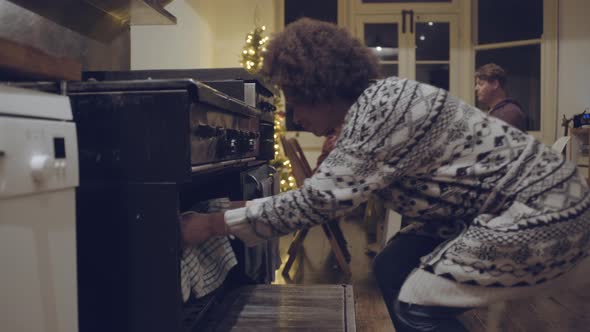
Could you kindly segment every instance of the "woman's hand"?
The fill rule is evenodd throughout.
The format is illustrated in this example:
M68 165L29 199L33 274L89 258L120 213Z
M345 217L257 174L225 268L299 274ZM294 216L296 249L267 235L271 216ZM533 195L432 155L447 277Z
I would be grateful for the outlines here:
M214 236L228 235L227 226L225 222L223 213L213 213L207 214L192 212L181 214L180 224L181 228L182 240L185 245L195 245L203 242Z

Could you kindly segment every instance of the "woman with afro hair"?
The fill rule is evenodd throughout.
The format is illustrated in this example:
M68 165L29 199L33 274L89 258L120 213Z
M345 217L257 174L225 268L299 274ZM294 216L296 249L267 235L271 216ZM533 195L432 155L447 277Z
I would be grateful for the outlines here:
M334 148L315 173L301 188L270 197L249 202L243 207L216 214L194 214L181 225L184 242L199 243L212 236L234 234L247 243L254 243L329 221L346 214L376 194L393 209L414 222L400 231L374 260L374 272L397 331L460 331L464 329L455 317L466 310L500 301L534 295L576 282L590 271L590 198L588 186L573 164L565 161L562 156L524 132L465 103L442 89L397 77L378 80L378 65L375 56L346 30L331 24L303 18L289 25L272 39L264 58L263 75L283 90L294 111L294 120L317 135L325 136L342 126Z

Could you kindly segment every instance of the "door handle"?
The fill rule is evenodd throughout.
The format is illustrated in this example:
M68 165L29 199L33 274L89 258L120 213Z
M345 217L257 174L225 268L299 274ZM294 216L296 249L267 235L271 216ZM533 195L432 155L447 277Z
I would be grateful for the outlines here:
M414 32L414 12L413 10L409 10L408 12L410 15L410 33L413 34Z
M409 11L405 10L402 10L402 33L406 34L406 13Z

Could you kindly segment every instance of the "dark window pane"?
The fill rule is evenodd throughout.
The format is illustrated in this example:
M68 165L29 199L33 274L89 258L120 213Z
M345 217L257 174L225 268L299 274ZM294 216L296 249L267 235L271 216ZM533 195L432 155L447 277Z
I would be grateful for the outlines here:
M382 60L398 60L398 24L394 23L368 23L364 25L364 36L365 44Z
M398 65L396 64L381 64L380 67L380 73L382 77L398 76Z
M416 79L417 81L432 85L449 91L449 64L416 64Z
M521 105L524 112L527 116L528 130L536 131L540 129L540 45L531 45L519 47L501 49L477 51L476 58L476 66L479 67L488 63L495 63L503 67L508 76L506 88L508 95L513 98ZM477 104L479 108L486 109L487 107Z
M338 13L338 5L337 7L338 0L285 0L284 24L286 25L302 17L307 17L328 22L337 23Z
M478 44L483 44L540 38L543 31L543 0L479 0L478 11Z
M416 24L415 42L416 44L416 60L449 60L449 48L450 44L449 23L429 22L420 22Z
M429 3L446 2L450 2L453 0L362 0L363 3Z

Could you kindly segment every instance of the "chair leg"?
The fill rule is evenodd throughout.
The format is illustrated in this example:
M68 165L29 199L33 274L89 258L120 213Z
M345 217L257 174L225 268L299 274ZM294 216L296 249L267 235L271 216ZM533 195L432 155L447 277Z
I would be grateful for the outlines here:
M283 269L282 273L284 276L288 274L293 264L301 246L305 238L309 231L309 229L304 229L299 231L298 231L295 237L291 243L288 250L288 259Z
M349 265L346 261L345 257L341 248L338 243L338 242L333 233L329 224L322 224L322 228L327 238L329 239L331 247L333 251L339 266L342 271L347 279L348 280L350 279L352 274Z
M337 241L348 264L351 260L351 255L348 249L348 246L342 230L340 226L340 220L336 220L336 221L329 222L329 226L333 234Z

